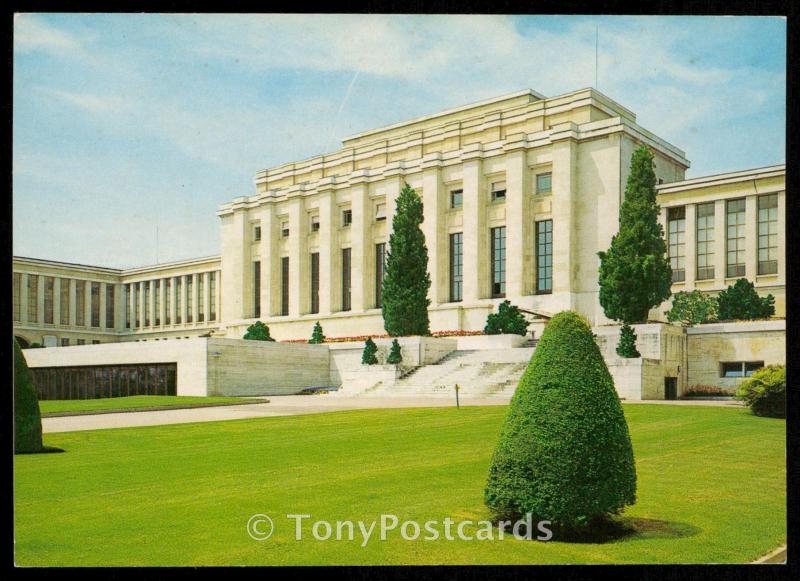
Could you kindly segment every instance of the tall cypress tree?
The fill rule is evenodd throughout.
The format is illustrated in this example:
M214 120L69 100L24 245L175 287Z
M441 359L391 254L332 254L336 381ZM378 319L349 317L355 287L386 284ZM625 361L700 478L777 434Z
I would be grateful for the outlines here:
M599 300L607 317L623 322L622 337L617 352L623 357L639 357L635 347L635 336L629 324L646 321L649 309L657 306L671 296L671 281L672 273L668 258L663 228L658 222L660 208L656 202L656 181L652 151L642 145L634 152L625 191L625 198L621 206L619 232L613 237L608 251L598 253L600 258L599 279Z
M418 194L406 183L397 199L397 206L392 225L386 264L386 271L382 286L382 311L385 329L390 336L430 335L430 328L427 308L429 307L428 290L432 282L427 270L428 262L428 254L424 236L420 226L423 221L423 204Z

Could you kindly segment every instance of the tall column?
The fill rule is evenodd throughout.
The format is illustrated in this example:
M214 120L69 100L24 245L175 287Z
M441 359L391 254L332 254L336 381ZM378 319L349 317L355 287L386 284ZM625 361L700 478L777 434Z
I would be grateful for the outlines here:
M198 274L194 272L191 276L192 282L192 320L195 325L198 321L199 308L198 289Z
M145 283L143 280L133 284L135 284L137 288L136 295L136 307L139 314L139 322L138 329L143 329L145 325L145 312L146 314L145 305L145 292L144 287ZM135 326L135 322L131 326Z
M215 310L216 316L216 321L220 323L221 319L221 280L222 270L217 270L216 275L215 295L213 298L216 306Z
M210 314L210 279L209 272L205 272L200 275L203 279L203 296L199 299L203 301L204 322L208 322Z
M505 203L506 239L506 296L510 298L520 297L533 292L532 278L531 274L532 242L529 207L530 189L530 174L528 170L525 149L520 148L508 153L506 157L506 199Z
M280 262L278 254L279 232L280 227L275 214L275 204L268 203L263 205L260 209L261 230L262 234L260 246L261 274L260 299L260 308L262 317L269 317L278 314L280 306ZM217 308L217 315L219 318L219 308ZM216 287L220 287L219 280Z
M84 326L91 329L92 317L92 291L92 280L84 280L84 287L85 290L84 295Z
M53 298L53 321L55 325L61 325L61 289L62 288L61 283L63 279L59 277L55 277L54 281Z
M166 323L166 279L162 278L157 281L159 288L160 301L159 308L159 314L160 326L163 327Z
M779 251L777 261L777 275L779 283L785 283L786 277L786 213L785 192L781 192L777 194L778 207L777 210L777 243Z
M472 155L465 159L463 166L462 184L463 192L463 300L468 303L490 296L489 266L489 248L488 244L489 234L486 223L486 193L483 186L482 163L479 150L475 150Z
M131 283L128 285L129 289L128 301L129 305L129 318L130 316L129 325L131 330L135 330L136 328L137 297L138 293L137 294L138 285L135 283Z
M170 298L169 302L170 306L169 311L170 324L175 326L176 322L177 308L176 309L177 286L176 284L179 277L171 277L169 295L170 293Z
M252 278L247 227L248 223L248 212L243 207L221 216L221 263L225 276L221 282L223 286L222 293L226 297L222 307L225 311L222 315L223 319L230 322L249 316L252 303ZM186 323L186 319L182 317L182 322Z
M449 301L448 280L449 250L447 229L444 220L444 213L447 203L441 176L441 163L438 154L428 162L423 161L423 206L424 218L422 226L428 251L428 269L431 280L431 285L428 296L432 307Z
M368 276L372 242L370 234L372 217L371 204L368 193L368 185L364 177L351 187L351 208L352 212L351 237L351 309L356 313L372 307L374 302L374 296L370 296L369 290L372 286Z
M29 276L26 272L21 274L20 289L20 323L24 324L28 322L28 292Z
M149 296L148 310L150 314L150 326L155 328L157 314L155 297L157 280L153 280L151 279L148 283L150 291Z
M99 298L100 324L100 329L105 330L109 326L106 320L106 303L107 283L101 281L99 290L100 294Z
M307 226L306 213L304 207L304 199L300 196L296 196L289 202L289 222L290 234L288 242L289 258L289 315L296 318L309 310L307 288L309 284L309 278L306 274L305 268L307 261Z
M113 328L117 331L123 331L125 327L126 308L127 298L125 294L125 285L121 283L114 283L114 319Z
M697 248L696 239L696 233L697 229L696 224L696 204L687 204L685 208L685 238L684 236L685 246L684 250L685 258L685 284L687 289L693 288L696 276L696 252Z
M190 275L182 275L180 278L182 279L181 288L180 295L181 293L181 322L185 325L188 321L189 310L188 307L188 287L187 283L190 278Z
M725 286L727 263L726 252L727 246L726 241L727 237L726 220L726 200L715 200L714 241L714 270L715 286L720 287Z
M758 255L758 235L757 231L758 225L758 208L756 195L751 195L746 197L745 208L745 262L746 268L745 275L750 281L755 281L757 275Z
M37 295L37 322L40 326L44 324L44 305L45 283L45 276L41 274L38 276Z
M553 260L553 294L563 293L560 302L562 308L573 308L574 304L572 293L575 292L575 277L576 265L574 259L577 253L577 232L580 227L576 219L575 201L577 189L577 143L570 137L553 144L552 178Z
M395 214L397 198L405 183L405 177L402 170L397 163L393 163L384 171L385 181L385 197L387 221L387 252L389 248L388 234L391 233L393 218Z
M320 314L329 314L339 309L340 303L340 291L341 283L339 275L340 252L338 238L338 213L336 203L336 194L332 188L321 192L320 203L320 221L319 240L320 262Z
M69 285L68 289L69 295L69 326L76 326L77 317L76 314L77 299L76 286L76 279L69 279Z

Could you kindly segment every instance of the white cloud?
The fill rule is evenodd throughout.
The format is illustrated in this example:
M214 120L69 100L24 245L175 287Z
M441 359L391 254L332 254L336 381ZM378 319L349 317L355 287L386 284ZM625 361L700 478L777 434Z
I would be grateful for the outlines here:
M83 42L73 35L57 27L49 25L33 14L16 14L14 21L14 50L21 53L37 51L42 51L57 56L62 56L66 54L85 54Z

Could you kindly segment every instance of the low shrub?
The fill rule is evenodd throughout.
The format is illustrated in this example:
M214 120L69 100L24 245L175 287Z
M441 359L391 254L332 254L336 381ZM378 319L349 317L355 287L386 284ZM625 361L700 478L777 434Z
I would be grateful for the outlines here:
M752 376L740 385L736 395L740 399L751 409L752 413L758 416L782 418L786 418L786 369L784 365L770 365L755 371Z
M257 321L248 327L243 339L247 340L270 341L274 341L274 339L270 336L269 327L261 321Z
M363 349L361 363L367 365L373 365L378 364L378 360L376 356L377 350L377 346L371 338L368 338L365 342L364 351Z
M718 319L723 320L751 320L768 318L775 315L774 296L770 294L762 298L757 292L752 282L744 278L739 278L735 284L720 292L717 301Z
M690 387L683 395L683 397L726 397L735 395L735 390L726 389L710 385L697 384Z
M716 318L717 302L715 298L696 289L690 292L682 291L675 294L673 298L672 308L666 312L668 322L679 322L685 326L690 326L710 322Z
M391 345L390 351L386 359L386 363L391 364L399 364L403 361L400 344L397 339L394 339Z
M488 315L484 333L488 335L501 334L511 334L526 335L529 324L519 309L519 308L511 304L508 299L499 304L497 313L491 313Z
M323 330L318 320L313 329L311 339L307 342L310 344L320 344L324 343L326 339L323 333Z

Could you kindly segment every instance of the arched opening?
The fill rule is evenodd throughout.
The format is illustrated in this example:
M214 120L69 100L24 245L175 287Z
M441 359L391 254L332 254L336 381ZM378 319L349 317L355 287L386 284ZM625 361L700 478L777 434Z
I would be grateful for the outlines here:
M23 337L19 336L15 336L15 338L19 345L22 349L28 348L30 345L29 341L27 340Z

